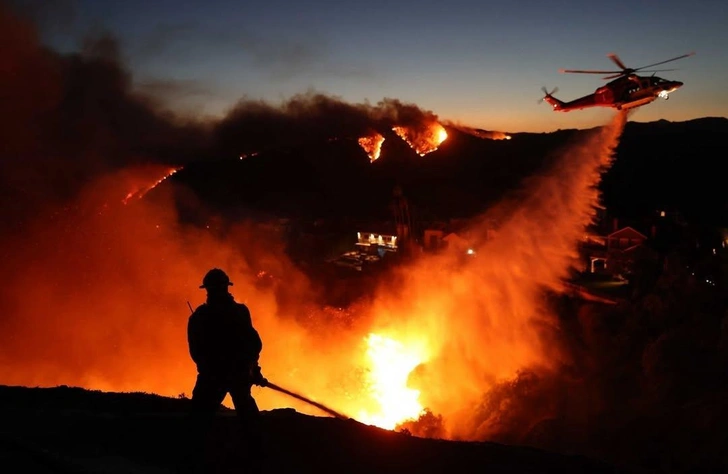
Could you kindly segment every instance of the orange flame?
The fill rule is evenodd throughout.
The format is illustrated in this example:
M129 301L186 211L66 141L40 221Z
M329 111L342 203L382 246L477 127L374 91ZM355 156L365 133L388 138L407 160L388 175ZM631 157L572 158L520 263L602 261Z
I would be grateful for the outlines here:
M432 122L421 127L407 127L399 126L393 127L393 131L409 145L414 150L421 156L423 156L436 150L447 138L447 133L443 126L436 122Z
M141 199L146 194L150 191L155 188L168 178L183 168L181 167L174 167L170 168L163 168L163 176L157 179L150 184L145 179L144 181L140 180L133 184L132 185L132 189L122 200L122 204L127 204L133 198ZM149 174L160 174L158 167L148 166Z
M380 157L381 151L381 147L385 139L380 133L376 133L370 136L359 138L358 142L359 144L367 154L370 158L370 162L374 162Z
M408 387L407 383L410 373L426 359L422 348L406 347L401 343L393 339L376 334L370 333L366 338L370 374L369 379L371 396L379 403L375 413L370 413L365 410L359 412L358 420L387 429L393 429L404 421L417 419L424 412L424 408L419 401L420 391Z
M513 137L503 132L492 132L492 134L491 139L498 140L509 140Z
M225 267L236 285L231 288L237 300L248 304L264 343L260 364L267 379L362 420L390 428L421 414L423 407L443 417L447 437L484 440L501 430L524 430L543 413L516 419L508 399L494 405L479 418L472 416L485 398L499 401L491 391L500 383L510 381L522 370L554 371L561 356L556 338L551 338L554 319L542 296L545 288L562 291L562 283L573 263L575 251L599 199L597 185L621 133L625 118L621 115L612 125L596 131L583 143L572 145L548 175L531 178L523 201L502 203L472 225L478 258L463 258L463 252L453 250L399 268L395 281L383 281L372 298L336 311L316 305L312 283L286 256L281 236L269 228L243 222L230 229L226 239L204 230L181 226L172 201L144 200L137 206L119 206L114 216L52 210L35 220L28 235L2 243L16 251L6 256L7 271L15 277L0 289L4 307L13 309L0 323L0 380L8 384L35 385L69 384L104 390L145 391L174 396L191 390L195 372L186 350L187 300L199 305L205 296L198 288L201 276L212 266ZM256 389L254 396L263 410L287 405L318 416L318 411L274 392ZM99 181L79 196L79 202L116 199L107 181ZM260 269L272 275L285 275L285 284L261 284ZM485 239L492 213L501 224L494 238ZM151 189L163 179L137 189Z

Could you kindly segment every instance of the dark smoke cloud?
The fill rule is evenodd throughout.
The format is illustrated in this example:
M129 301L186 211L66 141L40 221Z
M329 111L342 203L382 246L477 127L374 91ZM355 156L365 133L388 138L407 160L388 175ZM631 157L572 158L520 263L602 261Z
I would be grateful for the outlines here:
M149 96L161 99L165 103L173 103L193 97L206 96L210 96L212 91L204 85L201 81L193 80L152 79L148 80L136 82L136 89L142 93Z
M174 166L210 156L236 156L242 152L260 151L271 146L296 145L335 138L358 138L376 131L390 131L393 125L418 125L438 119L433 113L394 99L386 99L376 104L348 104L337 98L315 93L301 94L279 105L250 100L241 100L222 121L202 123L173 114L163 107L179 95L204 94L198 83L173 84L163 79L135 84L131 73L122 62L123 53L113 35L102 32L84 40L80 52L63 56L42 46L34 26L15 15L7 8L1 8L0 19L4 40L0 46L3 59L0 86L4 92L2 125L0 129L3 190L6 195L16 197L11 201L40 204L58 198L68 198L94 177L132 165L155 163ZM160 88L166 89L166 97L159 97Z
M142 390L174 395L187 390L194 373L186 350L185 330L188 313L186 300L196 305L204 301L204 292L198 289L201 276L214 265L226 269L235 283L233 294L249 304L266 344L261 360L268 374L283 383L295 381L296 371L313 375L329 355L315 355L303 362L298 355L312 353L317 344L284 308L286 300L303 305L316 294L305 277L287 259L278 229L245 222L219 223L214 215L207 221L212 229L198 228L181 223L175 207L181 194L194 205L197 200L173 184L159 189L155 198L133 199L123 205L122 200L130 191L140 193L187 159L204 159L212 148L205 133L213 124L186 123L160 109L154 99L133 93L131 74L120 64L118 44L108 35L89 39L78 54L62 55L41 47L34 27L3 8L0 12L2 91L13 91L1 104L0 146L3 232L0 250L5 278L0 288L0 384L41 385L67 384L107 390ZM326 381L322 372L318 386L323 392ZM344 356L340 372L350 369Z
M7 3L19 14L29 19L37 26L40 31L51 34L60 33L68 33L76 22L79 4L77 0L9 0Z
M384 99L374 105L369 103L357 104L346 103L338 98L314 92L295 96L279 105L273 105L265 101L241 100L221 122L217 128L218 142L226 154L257 151L273 146L298 145L319 142L335 138L345 138L356 139L376 131L383 134L390 133L393 126L417 127L437 121L437 116L432 112L421 109L413 104L403 103L396 99Z
M161 163L183 163L200 150L204 141L204 128L186 124L159 108L159 102L133 92L131 75L120 63L121 54L116 40L108 34L86 39L80 53L61 55L42 47L34 26L13 15L7 8L0 7L0 29L3 33L0 55L3 59L0 87L3 92L0 163L2 167L2 187L5 195L2 216L18 218L49 202L70 197L93 178L128 165L152 162Z

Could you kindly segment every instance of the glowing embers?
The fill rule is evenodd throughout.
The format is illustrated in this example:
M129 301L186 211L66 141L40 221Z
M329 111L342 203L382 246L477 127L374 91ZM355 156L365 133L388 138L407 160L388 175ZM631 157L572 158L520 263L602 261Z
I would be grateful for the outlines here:
M448 135L444 127L437 122L430 122L430 123L415 127L407 127L399 126L393 127L393 131L409 145L414 150L421 156L432 152L438 149L442 142L446 140Z
M393 429L398 425L406 421L416 419L425 412L419 401L420 391L408 387L407 383L410 373L419 365L424 362L424 351L408 347L393 339L372 333L365 338L367 345L366 355L369 363L368 383L372 396L379 406L374 413L362 410L357 419L365 423L377 426L386 429Z
M146 194L182 168L183 167L165 167L151 166L151 165L141 173L140 171L134 180L136 182L132 185L132 189L122 200L123 204L127 204L133 198L141 199ZM149 175L159 176L161 174L162 178L149 178Z
M358 142L359 144L367 154L370 158L370 162L374 162L380 157L381 153L381 147L385 139L381 134L375 132L374 134L366 137L359 138Z

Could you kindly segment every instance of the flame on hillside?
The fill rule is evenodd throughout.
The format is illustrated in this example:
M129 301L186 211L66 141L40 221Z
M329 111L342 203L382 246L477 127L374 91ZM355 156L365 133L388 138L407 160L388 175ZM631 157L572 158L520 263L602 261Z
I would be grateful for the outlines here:
M496 140L509 140L513 137L503 132L492 132L492 134L491 139Z
M165 167L158 165L149 165L145 167L146 172L142 173L138 171L135 175L134 181L131 185L132 188L122 200L122 204L127 204L133 199L140 199L150 191L158 186L168 178L183 168L181 167ZM148 176L161 176L161 178L151 178Z
M524 434L559 409L572 409L575 396L558 408L552 398L530 399L533 377L558 385L559 362L569 365L557 321L543 296L545 288L561 292L583 234L594 215L601 173L609 164L627 116L620 114L612 124L591 132L583 142L571 144L547 174L530 178L520 201L503 202L482 217L501 222L495 237L487 239L487 225L471 225L478 258L466 258L456 248L403 265L366 299L346 308L320 307L315 296L323 290L287 258L283 230L248 222L234 222L217 233L185 224L178 213L177 189L159 188L159 199L138 200L135 206L110 206L107 213L86 212L94 203L117 202L127 192L124 202L147 193L178 170L167 166L130 173L128 182L100 172L139 160L128 150L144 150L153 159L169 159L187 133L168 124L125 88L131 81L116 64L108 41L67 62L39 46L31 30L15 28L0 9L0 24L12 40L6 42L8 68L19 73L0 77L0 82L16 92L5 107L11 120L1 151L2 181L20 203L17 181L43 194L42 206L24 214L23 227L2 237L4 271L13 276L0 287L0 379L5 384L40 386L67 384L102 390L152 392L174 396L192 389L195 369L186 350L187 305L205 302L199 279L212 267L224 267L234 281L233 296L248 305L265 345L260 362L266 378L343 412L389 429L422 414L425 408L443 419L441 436L463 439L491 439L500 434ZM278 139L290 143L330 136L360 137L372 130L393 130L421 155L435 151L448 135L430 113L389 99L371 108L316 95L299 97L279 107L253 101L241 103L214 128L215 150L259 149ZM45 186L50 163L70 176L103 158L92 179L57 194ZM316 410L269 390L253 391L261 409L289 406L318 415ZM70 129L84 131L91 123L98 132L73 134L77 141L64 142ZM414 434L426 433L421 418L409 425ZM597 393L588 393L583 404L603 402ZM119 107L90 107L111 99ZM160 124L158 135L140 124ZM577 406L576 416L593 414ZM340 281L324 281L326 291ZM112 114L132 110L131 116Z
M369 136L359 138L358 141L359 144L369 157L371 162L376 161L380 157L381 153L381 148L383 143L385 139L380 133L375 133Z
M444 127L437 122L430 122L417 127L413 126L406 127L402 126L397 126L393 127L393 131L409 145L416 152L421 156L423 156L436 150L447 138L447 133Z
M374 411L360 410L357 419L363 422L387 429L393 429L405 421L418 419L424 412L424 408L419 400L420 390L412 388L408 386L409 377L413 370L421 364L427 361L427 356L424 347L408 347L394 339L377 334L371 333L365 339L367 344L368 374L367 381L371 395L377 403Z
M407 426L415 434L428 433L420 416L428 412L442 417L442 431L431 435L484 440L503 430L528 430L528 420L542 419L544 412L520 420L516 415L550 407L509 408L509 401L499 399L503 384L515 380L523 370L548 372L561 355L550 328L555 324L541 294L545 288L561 289L584 229L594 214L601 170L609 163L623 123L618 121L570 149L548 175L531 180L525 200L504 204L495 210L503 223L494 238L485 240L486 226L473 225L479 259L466 259L458 252L422 258L398 270L397 279L381 283L371 300L335 312L313 305L314 285L286 256L282 237L272 229L242 222L226 230L225 236L180 225L170 187L161 190L160 199L139 201L138 206L109 209L114 215L68 211L53 220L41 215L19 240L5 242L16 251L5 260L15 278L0 290L11 316L0 323L0 378L7 384L38 385L69 384L104 390L154 392L172 396L191 390L194 370L186 350L187 299L194 305L204 302L204 292L197 289L202 274L215 265L226 269L235 283L233 294L248 305L265 344L260 363L265 374L273 383L295 390L340 412L389 429L418 417ZM318 416L317 410L271 391L260 390L254 396L263 410L287 405ZM77 197L82 202L105 201L111 192L107 181L99 180ZM260 278L260 270L283 278ZM139 171L139 183L144 183L149 173ZM309 318L301 309L313 307ZM147 180L139 189L152 189ZM541 232L547 225L553 232Z
M447 123L448 126L458 130L476 137L484 139L497 140L511 140L512 136L506 132L498 131L493 131L470 127L464 125L451 123Z

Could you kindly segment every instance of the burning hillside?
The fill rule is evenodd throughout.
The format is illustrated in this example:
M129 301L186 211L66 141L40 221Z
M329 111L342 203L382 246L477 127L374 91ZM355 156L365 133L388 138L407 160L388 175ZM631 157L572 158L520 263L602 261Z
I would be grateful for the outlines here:
M447 133L443 126L435 121L428 120L420 124L411 126L396 126L392 128L396 135L406 142L418 155L423 156L438 149L442 142L447 139ZM358 143L367 154L372 162L380 158L382 145L385 139L380 133L375 132L374 134L359 138Z
M57 193L46 188L41 212L24 220L22 233L6 239L4 247L16 249L5 261L15 280L2 288L4 318L0 377L7 383L42 385L69 383L95 388L123 390L140 389L171 395L188 390L192 368L184 349L185 301L201 302L201 295L193 292L202 273L211 266L226 267L236 282L236 296L249 304L266 343L262 363L268 377L291 387L305 387L310 395L351 416L391 429L428 411L444 419L442 435L470 438L489 436L501 429L484 421L475 427L462 415L474 411L486 393L524 370L550 370L557 351L544 328L552 314L538 302L543 288L555 288L567 272L577 237L590 219L601 167L607 164L623 122L622 118L566 154L552 175L536 179L528 190L534 198L496 210L511 215L498 239L483 245L477 255L488 257L465 266L447 256L427 259L401 270L396 290L384 283L372 305L350 309L346 324L328 318L324 307L305 320L282 309L281 301L298 301L298 308L308 307L316 282L309 281L286 259L279 237L247 223L232 225L224 236L181 225L175 212L176 187L171 186L155 201L135 200L134 207L119 204L142 196L180 167L129 166L142 160L163 162L170 149L155 155L161 144L182 145L173 141L182 132L176 124L161 126L154 142L140 140L149 133L133 126L142 117L149 124L163 123L163 115L131 91L131 83L117 64L113 42L104 38L88 46L87 54L72 58L75 73L56 86L59 99L50 98L32 113L61 117L75 108L74 81L91 81L98 69L118 82L114 88L87 91L134 104L121 135L84 133L76 138L83 148L113 157L113 161L96 164L91 172L86 160L78 158L80 146L54 146L55 127L68 121L49 120L39 132L44 150L53 148L69 171L77 168L89 174L74 192ZM448 135L432 113L390 99L375 105L352 105L321 95L299 96L278 107L243 100L214 128L215 151L241 153L240 143L257 150L270 143L294 143L332 136L371 136L373 130L393 130L421 156L436 149ZM58 58L27 49L15 53L25 63L49 69L46 79L63 74ZM10 136L10 154L3 157L4 176L17 176L11 158L39 142ZM287 275L285 286L260 286L256 280L261 269L273 275ZM530 239L544 221L561 230L554 241ZM262 407L290 402L265 391L259 395ZM102 115L97 122L78 122L94 131L107 119ZM363 143L374 153L381 140ZM32 163L44 166L49 158L40 152L42 159ZM22 34L33 36L27 26L18 26ZM4 15L4 23L15 26L19 23Z
M426 123L418 127L409 127L395 126L393 129L398 136L407 142L407 144L421 156L423 156L436 150L439 146L447 137L447 132L439 123L434 122L430 123Z
M545 444L561 438L568 448L589 442L609 415L622 411L624 398L610 398L615 384L603 381L605 362L582 356L593 346L610 355L612 341L603 342L585 314L576 316L585 334L575 337L544 294L559 293L574 261L577 245L599 202L597 186L619 140L627 115L617 114L611 123L583 135L552 158L550 168L524 182L522 192L492 207L470 227L476 239L474 256L447 253L418 258L379 281L373 296L346 307L321 307L316 297L332 282L311 280L288 258L281 230L243 219L226 223L214 231L185 224L177 206L196 207L198 198L171 176L191 159L189 155L246 157L272 146L289 146L343 136L356 141L374 162L380 154L384 137L396 134L420 155L435 151L448 136L435 114L388 98L377 104L350 104L319 94L300 95L280 105L243 100L220 122L200 124L170 116L134 91L130 76L118 63L114 43L108 37L90 42L84 53L67 57L41 49L31 28L0 9L0 26L10 37L1 46L15 75L0 75L0 85L23 98L3 103L3 117L13 117L2 136L3 218L11 224L2 241L6 279L0 290L0 383L45 386L65 384L113 391L145 391L174 396L191 390L195 372L186 350L187 301L196 306L204 300L199 280L210 267L224 268L234 281L233 294L248 305L264 342L260 363L267 378L362 422L423 436ZM289 406L317 415L310 407L263 388L254 393L262 409ZM638 367L659 375L667 340L636 355ZM502 222L495 238L487 238L487 220ZM154 188L155 199L137 199ZM557 429L566 420L579 429Z
M351 104L323 94L310 93L298 95L278 105L257 101L239 101L233 109L216 127L218 153L222 156L243 156L283 147L299 147L306 144L322 143L332 139L351 139L357 141L373 162L378 158L385 134L393 130L417 152L422 155L435 150L445 139L447 134L434 113L394 99L384 99L377 103Z
M133 177L139 181L132 181L129 185L130 190L122 201L125 205L133 199L141 199L147 193L159 185L183 167L175 167L171 168L156 166L148 166L149 172L149 176L141 177L142 169L135 170ZM161 179L156 177L161 175Z
M286 258L278 236L252 225L238 224L222 237L178 224L171 199L137 200L134 206L112 205L120 176L110 175L87 188L71 203L53 207L35 220L20 240L8 244L17 251L6 262L16 278L2 289L2 299L12 317L4 320L1 379L6 383L28 385L71 384L107 390L142 390L171 395L189 390L193 370L185 348L185 301L201 302L198 279L211 265L227 268L235 281L234 294L249 305L265 343L261 361L267 377L279 384L305 391L310 397L363 422L391 429L409 421L408 430L421 434L431 429L429 413L439 419L437 436L465 439L484 439L530 428L520 417L538 420L551 414L548 407L520 407L473 419L483 401L495 395L512 396L500 388L526 372L549 374L561 356L552 328L552 310L542 304L542 291L557 287L568 271L573 251L584 226L590 221L598 197L594 187L609 160L625 118L620 115L614 124L597 132L582 145L568 150L552 174L532 181L527 201L506 203L493 211L508 216L496 239L481 243L476 259L463 264L458 256L436 256L401 269L396 279L381 286L373 304L350 308L333 319L327 309L307 304L317 283L308 281ZM262 391L256 395L263 409L292 403L274 392ZM287 275L284 285L260 286L257 281L261 268L273 275ZM544 222L561 230L551 239L531 239ZM293 308L309 308L306 319L288 312L282 301L297 301ZM312 412L306 405L293 405L304 412ZM23 295L32 289L35 298L28 300ZM413 422L423 415L427 425Z

